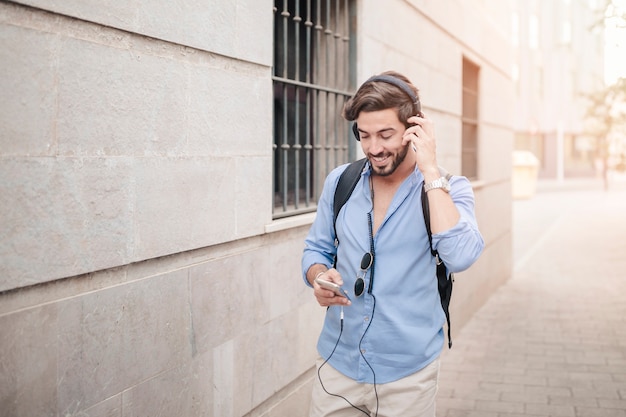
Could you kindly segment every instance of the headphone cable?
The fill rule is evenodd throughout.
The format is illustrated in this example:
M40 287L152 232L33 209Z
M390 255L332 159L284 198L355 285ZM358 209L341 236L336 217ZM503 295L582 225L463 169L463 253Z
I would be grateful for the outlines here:
M350 406L366 415L366 416L371 417L371 416L368 412L353 404L346 398L338 394L335 394L328 391L323 384L320 372L322 368L330 359L333 355L337 347L343 332L344 316L343 306L341 306L340 321L340 331L339 336L335 345L329 356L320 366L317 371L318 379L323 390L329 395L340 398L347 402ZM376 394L377 404L377 410L378 408L378 398ZM378 409L376 413L377 416ZM376 391L375 384L374 386Z

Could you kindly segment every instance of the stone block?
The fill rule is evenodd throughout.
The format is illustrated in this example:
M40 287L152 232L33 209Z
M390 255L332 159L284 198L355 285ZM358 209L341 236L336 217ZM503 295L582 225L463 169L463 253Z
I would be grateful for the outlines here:
M233 411L234 416L244 415L247 411L257 406L270 397L274 392L273 386L281 387L293 379L287 376L291 373L286 369L290 366L290 371L294 371L293 362L295 347L288 336L296 334L296 321L282 317L274 320L249 332L240 335L234 340L233 369L234 378L233 389L237 400L234 404ZM281 354L276 355L277 348Z
M122 393L123 401L123 417L154 416L199 416L200 414L192 413L194 401L193 383L194 379L188 362L187 364L166 371L127 390Z
M478 225L482 235L486 243L490 244L501 237L503 233L511 223L512 219L512 208L510 202L508 191L508 182L501 181L489 187L482 187L475 191L475 211Z
M58 135L62 154L83 155L139 156L222 155L232 156L270 154L271 140L271 83L267 82L267 74L254 67L240 72L226 71L220 66L227 65L227 60L213 58L209 55L186 56L174 46L162 43L139 40L125 53L120 53L119 48L81 40L68 39L60 55ZM250 114L245 109L264 109Z
M235 336L232 340L214 348L215 415L226 416L237 416L244 415L270 398L275 392L275 387L283 387L295 380L314 365L314 356L309 360L305 369L299 367L300 348L299 313L288 314ZM313 351L309 345L309 352ZM278 349L281 354L276 354Z
M314 298L311 289L308 293L310 300L302 305L297 311L298 323L297 338L290 338L291 342L296 345L296 357L292 365L293 369L302 373L314 366L316 360L319 356L317 349L317 341L323 325L326 309L320 306Z
M203 353L267 323L269 319L270 277L260 274L255 274L256 271L267 271L271 261L267 255L267 248L255 248L244 252L197 265L191 268L189 272L191 291L191 310L195 350L199 353Z
M58 344L57 335L59 323L56 305L46 305L41 307L22 311L11 314L0 316L0 367L0 417L27 416L38 416L55 415L57 392L57 366Z
M286 232L275 234L279 236L272 236L272 242L269 246L269 257L273 260L269 264L268 276L272 278L267 281L271 289L269 295L271 299L270 306L272 319L294 311L305 304L313 301L312 289L306 286L303 280L301 270L301 258L304 245L304 238L302 233L290 233ZM286 298L284 294L291 294Z
M304 416L308 414L311 398L311 394L313 386L313 380L310 378L307 382L297 387L294 391L266 413L261 415L261 417L273 417L296 416Z
M66 38L59 53L57 134L59 143L59 154L69 156L172 156L186 153L188 120L185 116L189 91L187 76L184 66L174 60L135 49L123 51L116 47L100 44L92 40Z
M136 242L134 246L134 259L139 260L197 248L236 238L236 212L231 203L224 205L221 195L226 195L228 190L233 190L236 175L234 160L225 158L189 158L148 158L136 160L133 175L136 196L133 197L131 213L134 221Z
M485 124L481 129L481 145L478 150L478 161L489 161L489 163L480 163L478 176L480 180L487 182L508 182L511 177L511 162L510 158L502 158L501 155L510 155L513 151L513 133L510 129L501 126ZM503 200L508 200L509 193L498 196Z
M90 417L124 417L123 413L122 398L122 394L118 394L103 401L91 407L84 411L84 414Z
M59 304L59 331L55 338L59 344L58 365L58 409L60 414L78 411L96 404L158 374L188 362L191 355L190 328L188 303L189 291L186 271L179 271L118 286L72 298Z
M239 157L236 161L236 175L231 179L235 181L235 187L231 190L223 188L215 192L221 203L219 208L234 211L236 218L234 225L234 233L238 238L258 235L262 235L265 231L265 226L272 222L272 199L267 197L273 193L271 186L272 180L272 157L268 155L261 156ZM212 218L212 227L216 227L216 223L221 224Z
M272 136L272 94L271 83L267 81L270 74L255 68L242 67L240 71L230 71L220 67L227 62L203 62L188 65L189 99L184 116L188 120L187 131L190 152L214 155L237 156L241 155L252 156L271 156Z
M234 386L236 376L234 366L235 361L234 354L233 341L231 340L213 349L214 374L212 379L213 385L213 392L214 402L212 411L215 416L234 417L235 395L241 394L241 392L236 392ZM248 400L244 396L247 405Z
M213 52L243 60L247 60L269 66L272 61L271 41L260 45L257 40L271 32L272 22L271 3L251 0L232 2L207 2L195 0L162 1L158 3L135 0L130 0L122 3L112 0L99 1L95 0L20 0L19 3L29 5L40 9L115 28L190 47ZM259 46L251 48L250 43Z
M125 264L129 261L134 242L132 215L131 161L125 158L6 158L0 165L0 222L0 291L34 284L67 276Z
M0 91L2 91L2 110L0 114L0 148L3 156L53 156L57 150L54 132L57 105L56 100L57 82L56 84L55 51L58 46L58 40L54 34L38 32L17 26L1 23L0 28L0 60L3 64L3 74L0 78Z

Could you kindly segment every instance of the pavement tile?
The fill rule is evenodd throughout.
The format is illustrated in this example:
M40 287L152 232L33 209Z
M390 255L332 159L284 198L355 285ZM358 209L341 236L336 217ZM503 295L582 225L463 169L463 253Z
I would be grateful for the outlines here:
M620 399L618 388L617 386L613 386L612 388L608 389L590 389L572 388L573 396L580 398L585 398L608 399Z
M461 410L457 410L451 409L444 417L497 417L501 416L497 413L487 413L483 411L475 411Z
M517 402L495 401L486 401L480 400L476 402L475 407L477 411L490 412L520 413L524 412L525 408L523 403Z
M443 417L499 417L499 414L495 412L491 413L487 413L482 411L460 410L456 409L452 409Z
M577 407L581 407L598 408L599 404L597 399L592 397L588 398L585 398L569 396L561 397L563 396L554 396L550 395L549 398L549 403L553 405L567 405Z
M601 408L594 408L579 407L577 410L577 417L626 417L626 410L619 410L613 409L613 410Z
M608 409L613 409L626 410L626 399L621 399L617 400L611 399L601 399L603 398L599 399L600 407Z
M512 392L502 393L500 396L500 400L506 402L534 403L541 404L549 404L549 396L544 392L539 391L531 392L525 390L522 392Z
M537 404L533 403L525 403L525 408L526 412L530 415L544 415L552 417L576 417L576 411L575 407L568 405Z
M626 417L626 183L619 187L612 187L608 192L589 186L578 188L569 183L567 187L550 186L549 191L537 193L531 200L514 201L513 232L514 270L512 279L499 288L456 336L454 349L444 351L439 384L438 417L519 417L523 416L568 417Z

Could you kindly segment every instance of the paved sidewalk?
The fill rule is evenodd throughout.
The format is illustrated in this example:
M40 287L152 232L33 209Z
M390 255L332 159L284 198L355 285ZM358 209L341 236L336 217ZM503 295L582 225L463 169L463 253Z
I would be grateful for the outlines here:
M567 417L626 417L626 184L621 183L607 191L593 187L550 187L539 191L533 199L514 202L514 278L502 286L456 337L454 347L443 354L437 417L518 417L522 416Z

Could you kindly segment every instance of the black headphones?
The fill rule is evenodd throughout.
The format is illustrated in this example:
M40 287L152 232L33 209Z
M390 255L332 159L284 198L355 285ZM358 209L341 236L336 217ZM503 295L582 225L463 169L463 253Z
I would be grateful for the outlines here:
M407 95L412 101L415 106L415 114L418 115L421 113L421 105L419 100L412 89L409 86L409 85L400 79L389 75L379 75L371 77L362 84L360 88L369 83L379 81L394 85L404 91ZM360 141L360 137L358 129L356 122L354 122L352 128L353 133L357 141Z

